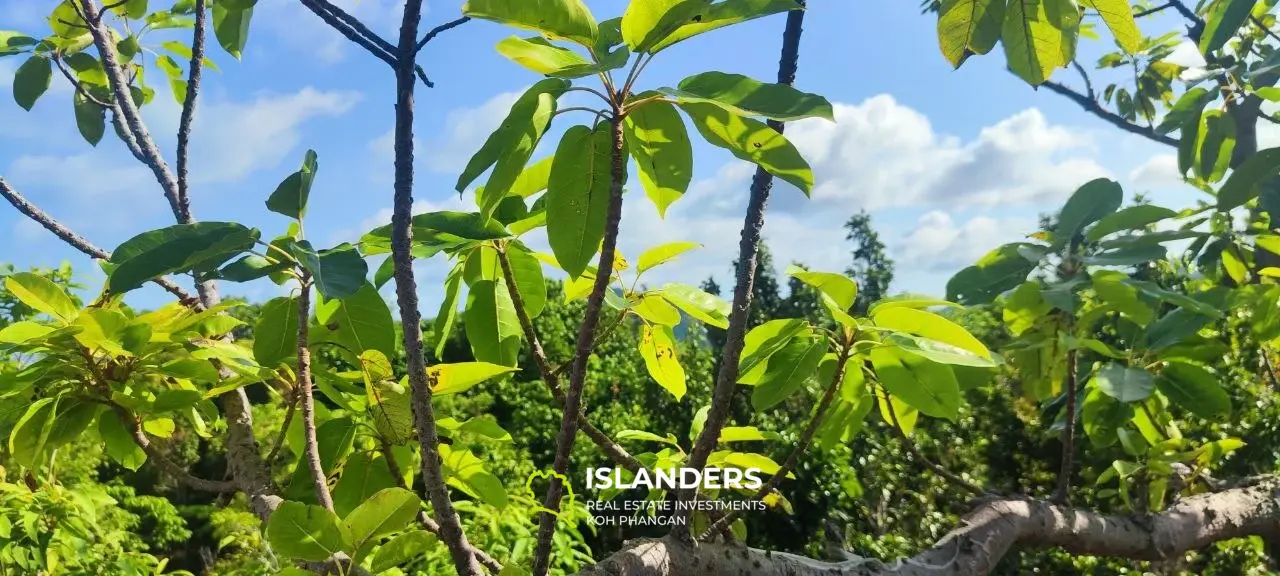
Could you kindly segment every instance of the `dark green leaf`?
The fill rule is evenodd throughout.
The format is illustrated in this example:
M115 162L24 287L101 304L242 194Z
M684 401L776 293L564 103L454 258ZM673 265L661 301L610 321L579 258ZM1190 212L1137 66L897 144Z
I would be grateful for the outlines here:
M784 401L801 387L805 380L814 375L826 350L826 342L799 338L793 340L790 344L769 357L769 361L759 382L752 391L751 402L755 411L764 411Z
M612 185L612 134L609 124L602 124L594 131L584 126L575 126L566 131L557 149L551 170L547 195L547 234L552 251L563 269L573 278L580 277L595 254L604 236Z
M253 7L239 9L227 7L224 2L218 2L213 5L212 10L214 33L221 46L231 55L239 61L248 39L250 22L253 14Z
M121 294L137 287L149 280L169 273L190 271L201 272L215 268L231 258L251 248L259 236L259 232L236 223L220 222L199 222L190 224L182 224L142 233L126 241L116 248L109 261L115 267L109 274L108 287L113 293Z
M353 295L339 300L324 299L316 305L316 318L320 325L332 332L336 341L357 356L366 350L377 350L390 358L395 356L395 330L391 312L380 294L371 284L365 283Z
M51 84L52 74L52 62L44 56L31 56L16 71L12 80L12 89L15 102L24 109L30 111L38 99L47 91Z
M879 347L871 350L869 355L879 382L891 394L922 413L955 421L957 417L961 399L959 385L953 373L948 367L911 354L907 354L888 347Z
M1207 55L1222 48L1247 20L1258 0L1218 0L1213 3L1207 15L1199 43L1200 53Z
M1167 250L1163 246L1155 245L1153 246L1137 246L1093 254L1082 258L1081 262L1087 265L1096 266L1127 266L1145 263L1165 258L1167 254Z
M1221 179L1229 165L1236 140L1236 126L1233 117L1220 110L1206 110L1201 117L1202 125L1198 133L1197 148L1197 160L1193 166L1194 172L1197 176L1209 182L1215 182Z
M1199 365L1181 361L1168 361L1156 379L1156 387L1174 402L1191 412L1203 418L1211 419L1227 416L1231 413L1231 398L1219 383L1219 379Z
M1094 381L1101 391L1119 401L1128 403L1143 400L1149 397L1155 386L1155 382L1150 373L1140 368L1130 368L1118 363L1109 363L1095 374Z
M691 119L703 138L713 145L726 149L738 158L755 164L777 177L794 185L808 195L813 188L813 175L810 166L790 141L781 134L759 121L749 118L737 116L718 106L702 103L680 103L680 107Z
M1203 87L1193 87L1184 92L1166 114L1156 128L1157 132L1167 134L1186 125L1199 117L1207 104L1217 98L1220 93L1216 90L1209 90Z
M318 562L326 560L335 553L349 549L350 545L342 530L334 513L320 506L308 505L299 502L285 501L271 514L266 527L266 538L275 552L288 558Z
M296 299L289 297L277 297L264 304L254 329L253 350L255 360L264 367L273 367L292 359L297 355L299 317Z
M1099 220L1086 234L1086 241L1095 242L1107 236L1116 232L1140 229L1156 222L1177 216L1176 212L1170 209L1150 204L1142 204L1124 208Z
M834 113L830 104L824 97L803 92L784 84L766 84L743 75L711 71L689 77L681 81L677 89L664 88L659 91L675 98L681 103L703 103L715 105L737 116L761 116L780 121L791 121L806 118L816 117L834 121Z
M439 359L443 357L443 351L451 331L453 323L457 314L457 303L461 288L463 278L462 267L459 265L452 269L446 279L444 286L444 296L433 324L433 333L435 340L435 358Z
M317 156L314 150L308 150L305 154L303 163L300 169L284 179L266 201L266 207L271 211L287 216L296 220L302 220L305 215L310 191L318 167L317 162Z
M217 271L216 278L224 279L234 282L247 282L291 269L290 263L282 261L273 263L261 256L251 254L234 261ZM280 254L274 252L270 255L274 258L281 258Z
M1146 350L1159 351L1170 347L1193 335L1212 321L1211 317L1200 314L1185 308L1179 308L1170 312L1148 326L1143 336Z
M521 342L521 332L510 295L505 285L488 280L481 280L470 286L464 318L464 328L475 360L503 366L515 366Z
M1021 247L1040 248L1036 245L1025 243L1013 243L1001 246L988 253L973 266L967 267L956 274L947 282L947 299L968 305L976 305L988 303L1004 292L1020 285L1035 268L1037 264L1029 261L1018 252Z
M97 104L85 98L80 92L76 92L73 97L74 114L79 132L86 141L95 147L99 143L105 131L105 109Z
M15 31L0 30L0 57L13 55L23 53L29 50L38 43L37 39L20 33Z
M1116 181L1105 178L1098 178L1083 185L1067 200L1059 215L1058 221L1053 231L1053 246L1058 247L1064 246L1088 226L1118 211L1123 200L1123 191Z
M315 251L308 241L302 240L290 246L293 255L312 276L318 292L327 299L343 299L353 295L366 284L367 264L356 249L346 242L330 249Z
M1231 174L1219 189L1217 207L1221 212L1243 205L1258 195L1260 185L1280 173L1280 148L1269 148L1247 158L1241 165L1234 168Z
M101 415L98 420L98 432L104 443L105 450L110 457L127 469L135 471L147 460L147 455L136 443L132 434L115 412L108 412Z

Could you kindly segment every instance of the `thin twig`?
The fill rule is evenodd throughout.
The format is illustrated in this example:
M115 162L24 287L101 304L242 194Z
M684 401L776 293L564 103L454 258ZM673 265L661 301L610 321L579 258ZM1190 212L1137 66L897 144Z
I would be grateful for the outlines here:
M1075 449L1076 427L1076 412L1077 378L1076 372L1077 356L1077 351L1073 349L1067 351L1066 366L1066 406L1065 427L1062 432L1061 437L1062 448L1061 465L1054 494L1051 501L1061 505L1070 505L1070 486L1073 473L1073 461Z
M92 243L57 221L30 202L7 183L4 179L0 177L0 194L21 213L36 222L72 247L93 258L104 260L110 260L110 253ZM151 281L177 297L186 305L198 305L200 300L165 277L151 279Z
M337 6L326 0L300 0L303 5L333 28L358 45L393 68L397 67L396 48L371 30L357 19Z
M1251 13L1250 17L1251 21L1256 25L1268 36L1275 40L1280 41L1280 35L1278 35L1266 26L1260 19L1255 16L1254 17Z
M471 20L470 16L464 16L436 27L429 31L421 40L417 42L415 49L415 54L423 49L425 45L441 33L450 30Z
M842 383L846 368L846 364L852 351L852 346L843 346L837 356L837 367L834 375L818 405L813 416L802 433L796 445L783 463L767 482L756 491L748 500L752 502L761 500L771 493L788 473L794 470L798 463L801 455L808 450L814 436L824 420L826 413ZM712 523L698 538L705 541L715 533L730 526L741 514L742 508L734 508L721 518Z
M1144 127L1130 122L1125 118L1102 107L1097 101L1066 86L1053 81L1045 81L1042 86L1075 102L1086 111L1103 120L1125 131L1141 136L1158 143L1173 147L1178 146L1178 140L1148 127Z
M62 74L72 85L77 92L88 101L104 108L110 108L111 105L101 101L87 91L66 66L61 57L56 52L51 55L52 61Z
M190 199L188 181L189 143L203 64L205 39L205 0L195 0L195 19L186 91L182 109L177 137L176 167L177 171L177 193L181 218L187 220L191 219Z
M269 452L265 460L268 466L272 466L276 459L284 444L285 437L293 419L299 399L298 391L295 387L290 393L289 401L280 431L275 440L272 448Z
M905 432L901 427L896 412L892 405L887 391L882 391L885 405L885 411L889 413L891 424L895 434L911 454L940 476L958 486L978 496L986 496L991 493L927 458ZM879 394L875 402L880 403Z
M304 457L311 472L317 501L328 510L333 511L333 503L327 482L327 477L319 452L319 446L316 429L309 343L310 303L312 286L310 274L304 270L300 277L301 288L297 301L298 320L297 325L297 392L300 397L304 438Z
M718 442L720 434L728 419L731 402L738 378L738 365L743 346L752 298L756 264L765 210L773 183L773 175L758 166L752 182L739 245L738 270L733 301L725 343L721 348L720 365L706 422L691 450L687 468L703 469ZM778 84L793 85L797 71L800 39L802 35L805 10L802 1L800 9L788 12L778 71ZM674 538L681 541L691 541L690 518L692 510L681 510L671 533ZM697 488L679 490L678 497L679 502L692 501L697 495ZM781 134L785 128L781 122L770 121L768 125Z
M1173 6L1175 2L1168 2L1168 3L1145 10L1133 14L1135 19L1147 16L1160 12Z

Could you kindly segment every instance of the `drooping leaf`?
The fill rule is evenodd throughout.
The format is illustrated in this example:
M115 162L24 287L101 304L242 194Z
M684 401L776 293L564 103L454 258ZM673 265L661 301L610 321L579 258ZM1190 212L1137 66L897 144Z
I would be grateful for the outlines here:
M93 146L97 145L101 140L105 132L105 108L89 100L81 92L76 92L73 96L73 110L78 130L84 139Z
M573 78L594 74L597 70L588 59L572 50L552 44L542 37L520 38L516 36L511 36L499 42L496 47L498 52L509 59L537 73L554 77Z
M1137 53L1140 49L1142 38L1137 26L1132 9L1130 7L1128 0L1085 0L1084 4L1097 11L1106 24L1116 42L1126 53L1133 54Z
M251 248L259 236L259 232L236 223L220 222L198 222L190 224L181 224L142 233L124 242L113 251L109 261L113 266L108 278L108 288L112 293L122 294L135 288L148 280L173 272L192 271L201 272L215 268L231 258Z
M30 404L10 433L8 445L10 456L18 463L30 469L38 469L42 467L49 438L56 420L57 398L41 398Z
M516 368L483 362L460 362L462 363L439 364L429 367L427 372L435 379L432 388L432 394L438 396L463 392L485 381L516 371Z
M726 149L739 159L753 163L775 176L796 186L808 196L813 186L813 175L810 166L790 141L781 134L759 121L749 118L735 115L720 107L704 103L685 102L678 105L688 115L703 138L712 145Z
M283 272L291 267L289 262L281 260L274 263L261 256L250 254L234 261L213 273L208 275L221 279L225 279L234 282L247 282ZM282 258L279 254L272 253L273 258Z
M508 247L507 255L510 265L514 282L521 298L526 313L531 319L539 316L545 307L547 297L546 286L541 263L528 251L513 244Z
M59 286L45 277L29 272L16 272L5 276L4 284L10 294L20 302L34 310L45 313L64 323L72 322L80 311L69 295Z
M444 295L433 325L433 335L435 339L435 358L441 358L457 314L457 304L461 289L463 270L460 264L452 269L446 278L444 286Z
M727 329L730 309L729 303L720 298L688 285L677 283L667 283L659 290L664 298L687 314L709 325Z
M517 99L500 125L471 158L458 179L455 189L460 193L485 171L497 164L484 188L484 196L477 201L484 214L489 214L507 194L521 173L555 110L556 100L570 85L563 79L548 78L535 83Z
M1178 214L1170 209L1150 204L1142 204L1124 208L1099 220L1086 234L1086 241L1091 242L1096 242L1107 236L1116 232L1139 229L1159 221L1174 217Z
M1226 211L1242 205L1258 196L1260 185L1280 172L1280 148L1268 148L1260 151L1249 157L1240 165L1234 168L1231 174L1222 185L1218 192L1217 208L1221 211Z
M547 195L547 231L549 243L560 266L573 278L580 277L597 250L604 236L611 194L612 176L612 134L608 124L603 124L594 131L585 126L575 126L566 131L557 149L551 170ZM620 186L626 182L615 183Z
M751 400L752 407L757 411L763 411L773 407L785 400L799 389L805 381L815 373L826 350L826 343L821 341L816 342L806 339L798 338L770 357L760 381L752 391Z
M957 418L961 399L959 386L953 372L947 367L910 354L906 354L889 347L879 347L871 350L869 356L879 382L891 394L924 414L948 419L953 421Z
M1218 0L1212 4L1206 18L1198 48L1203 55L1207 55L1222 48L1238 31L1247 20L1258 0Z
M212 14L214 34L219 43L230 55L239 60L247 43L250 25L253 14L253 5L237 6L231 3L219 2L213 5Z
M1058 247L1065 246L1078 234L1082 233L1087 226L1102 219L1118 210L1123 200L1123 192L1118 182L1104 178L1098 178L1087 183L1076 190L1064 205L1059 215L1058 222L1053 231L1053 246Z
M318 562L326 560L334 554L352 548L340 525L336 515L323 507L285 500L269 517L265 531L267 540L275 552L288 558Z
M510 295L505 284L484 279L470 286L464 316L464 327L473 355L478 361L505 366L515 366L520 345L522 333Z
M1156 378L1155 385L1162 393L1175 403L1187 410L1203 418L1210 419L1228 416L1231 412L1231 398L1219 383L1219 379L1202 367L1189 362L1169 360Z
M52 63L50 59L44 56L37 55L29 58L15 71L12 81L12 91L15 102L25 110L30 111L36 102L50 87L52 78Z
M721 0L702 12L697 20L684 24L652 46L649 52L654 54L684 40L709 31L754 19L770 15L797 9L804 9L804 5L797 0Z
M647 195L657 208L660 216L664 218L666 209L686 192L692 179L693 158L692 147L685 124L673 104L667 102L653 101L640 106L628 114L625 120L625 136L628 150L639 168L639 177Z
M1095 374L1094 380L1099 389L1104 393L1122 402L1134 402L1146 399L1155 388L1155 382L1150 373L1140 368L1131 368L1114 362L1109 363Z
M296 220L302 220L305 215L312 182L318 169L317 156L314 150L307 150L301 168L284 179L266 201L266 207L271 211L287 216Z
M131 432L115 413L104 413L98 420L98 432L104 443L105 450L111 458L127 469L134 471L141 467L147 458L145 451L137 445Z
M979 54L985 54L993 48L1000 37L1006 1L1002 0L943 0L938 11L937 34L942 52L953 67L960 67L969 51Z
M38 43L37 39L15 31L4 30L0 30L0 57L18 54L26 52Z
M1075 0L1011 0L1005 10L1001 33L1001 41L1004 46L1009 69L1031 85L1040 85L1050 77L1055 69L1069 64L1074 57L1080 24L1080 14Z
M489 20L518 28L536 31L550 37L570 40L589 48L594 47L598 34L596 21L587 7L581 0L525 0L517 2L506 0L469 0L463 5L462 13L473 18Z
M717 106L736 116L760 116L780 121L791 121L807 118L823 118L834 122L834 113L831 105L824 97L800 91L786 84L767 84L743 75L712 71L695 75L682 80L677 89L665 88L658 90L682 103L703 103Z
M1230 163L1236 139L1236 125L1233 117L1219 109L1205 111L1201 117L1201 127L1198 132L1196 145L1197 155L1196 161L1193 165L1193 171L1199 177L1209 182L1215 182L1221 179Z
M705 16L705 12L711 4L711 0L650 0L643 2L630 2L620 22L621 35L627 46L632 52L645 53L685 24L698 21Z
M330 249L315 250L309 241L301 240L290 245L291 252L301 265L311 274L317 291L327 299L343 299L353 296L366 284L367 264L355 247L347 243L343 243Z
M298 339L299 314L297 300L291 297L277 297L264 304L254 329L253 347L255 360L264 367L274 367L296 356L298 349Z
M1215 90L1209 90L1203 87L1193 87L1184 92L1169 110L1156 127L1156 131L1163 134L1167 134L1193 122L1201 115L1206 105L1218 97L1219 93Z
M686 391L686 375L679 361L675 337L669 326L653 326L646 324L642 328L642 334L638 345L647 370L651 377L661 386L673 395L677 401L682 399Z
M1092 388L1085 394L1080 413L1082 426L1091 443L1096 447L1105 447L1115 444L1117 439L1116 430L1134 418L1135 411L1132 405L1118 401L1097 388Z

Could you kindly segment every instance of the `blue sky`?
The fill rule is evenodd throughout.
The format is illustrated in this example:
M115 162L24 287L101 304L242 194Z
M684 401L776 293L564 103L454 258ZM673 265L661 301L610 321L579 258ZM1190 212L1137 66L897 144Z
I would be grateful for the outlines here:
M1002 53L975 58L953 72L937 48L933 16L921 15L915 0L814 0L807 16L797 87L826 96L836 107L837 123L815 120L789 125L787 133L813 164L817 185L810 200L786 184L777 185L763 232L779 267L796 260L817 269L842 270L850 259L841 224L860 208L869 209L899 268L894 289L941 294L947 277L997 245L1033 231L1038 213L1053 209L1077 186L1098 175L1118 178L1129 193L1146 192L1158 203L1177 208L1192 202L1197 192L1177 181L1172 150L1117 130L1046 90L1035 91L1005 71ZM210 51L221 71L206 73L193 138L193 210L200 220L233 220L262 228L267 238L283 231L287 221L262 207L266 196L298 165L306 148L315 148L321 162L306 224L308 236L321 246L349 240L390 219L393 79L387 67L324 25L294 0L259 0L245 56L238 62L213 45ZM70 87L59 78L31 112L22 111L7 95L18 58L0 58L0 175L32 201L107 250L138 232L173 223L157 184L110 132L95 149L82 141L73 124ZM419 57L437 87L417 92L417 200L421 210L470 208L473 197L452 192L456 175L521 90L539 77L495 53L494 44L514 31L486 22L472 22L436 38ZM751 170L725 152L697 143L694 186L661 220L643 195L628 195L620 244L631 259L646 247L678 239L702 242L705 247L648 278L649 282L682 281L695 284L713 274L724 283L730 274ZM646 69L640 88L673 85L688 75L714 69L773 80L785 16L779 15L704 35L664 52ZM85 258L15 212L0 206L0 261L24 266L52 266L68 258L95 291L103 277ZM158 71L151 71L157 97L143 112L159 145L171 154L179 109ZM6 7L0 28L46 34L43 16L57 4L54 0L21 0ZM392 0L337 1L394 42L400 5ZM424 311L435 311L446 266L440 258L419 264ZM461 0L429 0L423 29L458 17ZM261 283L223 286L223 293L264 300L282 289ZM587 0L599 20L622 13L623 0ZM550 153L567 123L586 119L562 115L534 158ZM165 300L150 287L130 297L137 304L150 307ZM1082 61L1090 62L1110 40L1081 42ZM1144 22L1144 30L1169 24L1157 20ZM172 38L156 33L150 45ZM1076 79L1063 69L1054 78ZM546 248L543 237L529 243Z

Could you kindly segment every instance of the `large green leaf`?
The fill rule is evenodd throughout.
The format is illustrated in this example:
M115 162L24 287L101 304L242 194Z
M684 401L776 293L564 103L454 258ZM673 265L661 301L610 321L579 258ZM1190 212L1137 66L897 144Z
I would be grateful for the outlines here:
M1183 93L1169 110L1156 127L1157 132L1167 134L1184 126L1188 123L1201 115L1205 106L1218 97L1219 92L1202 87L1193 87Z
M314 150L307 150L301 168L284 179L266 201L266 207L271 211L299 220L305 216L310 190L316 173L318 169L317 156Z
M1082 233L1087 226L1102 219L1118 210L1123 200L1123 190L1116 181L1105 178L1099 178L1090 181L1076 190L1063 206L1053 231L1053 243L1055 247L1065 246L1078 234Z
M686 375L679 361L675 336L669 326L644 324L638 346L648 372L655 381L674 396L677 402L682 399L686 391Z
M23 304L39 312L46 313L62 323L70 323L78 315L79 309L69 295L55 283L42 276L27 272L19 272L6 275L4 283L10 294Z
M324 561L336 553L351 549L349 539L343 531L335 514L321 506L303 504L299 502L285 501L272 513L267 522L266 537L274 552L289 558L317 562Z
M40 469L42 465L49 438L54 427L57 404L56 398L41 398L30 404L24 414L11 431L8 444L9 452L15 462L31 469Z
M446 479L451 485L476 498L500 510L504 509L508 501L507 493L501 481L486 470L484 462L474 455L471 451L443 444L439 448Z
M665 299L689 315L709 325L727 329L730 310L729 303L700 289L688 285L677 283L667 283L661 287L660 291Z
M115 413L105 413L98 418L98 432L103 441L105 450L109 456L123 467L135 472L148 459L145 451L137 445L132 433Z
M1115 307L1117 311L1141 326L1145 326L1150 323L1154 316L1154 312L1149 305L1140 298L1140 290L1130 282L1128 276L1116 271L1097 271L1092 274L1093 287L1099 298Z
M478 361L505 366L515 366L520 346L522 332L514 310L514 306L505 283L483 280L470 285L464 317L464 329L474 357Z
M1000 37L1006 2L1002 0L943 0L940 5L937 26L937 34L943 54L952 65L958 68L967 57L968 52L985 54L993 48Z
M801 334L812 329L808 322L800 319L779 319L766 322L750 330L744 338L744 343L739 362L739 383L759 384L759 378L764 372L763 367L771 356L781 350L798 337L803 340L808 339Z
M692 179L693 158L692 147L684 122L673 104L667 102L655 101L644 104L628 114L625 120L627 148L639 168L639 177L646 193L658 210L660 217L664 217L666 209L686 192Z
M541 263L527 250L513 244L508 247L507 255L510 265L514 282L521 298L526 313L531 319L539 316L544 309L547 297L547 291Z
M231 258L252 248L260 233L237 223L219 222L199 222L190 224L181 224L142 233L124 242L115 249L109 261L113 268L109 273L108 288L113 293L121 294L138 287L146 281L169 273L191 271L199 272L215 268Z
M1096 10L1104 21L1116 42L1124 51L1130 54L1138 53L1141 47L1142 37L1135 20L1134 14L1127 0L1084 0L1084 4Z
M566 80L550 78L537 82L524 92L515 102L499 127L493 131L478 151L471 158L458 179L455 188L460 193L484 172L497 163L502 168L495 168L495 172L502 171L504 176L496 180L492 176L485 187L485 201L477 203L484 209L487 204L489 213L506 194L523 169L555 110L555 100L570 86ZM513 154L517 156L506 161Z
M663 244L651 248L640 254L637 260L636 269L638 273L644 272L674 259L685 252L701 247L699 243L678 241Z
M334 338L354 355L359 356L364 350L378 350L389 358L395 356L395 329L390 310L380 294L372 285L366 282L355 294L340 300L323 299L316 305L316 316L319 324L334 333Z
M367 452L361 452L352 455L343 466L342 474L333 488L332 495L335 512L340 516L345 517L353 510L372 495L380 490L396 486L395 478L391 474L386 461Z
M462 6L463 15L496 22L519 28L532 30L554 38L564 38L590 48L594 46L598 35L597 24L587 6L580 0L522 0L514 2L510 0L469 0Z
M1173 346L1196 333L1212 321L1211 317L1198 313L1186 308L1177 308L1149 325L1143 335L1142 345L1148 350L1155 351L1162 350Z
M553 253L562 268L573 278L580 277L597 251L604 236L611 194L613 145L610 125L602 124L595 130L582 126L575 126L566 131L557 149L550 174L546 202L548 239Z
M13 55L23 53L29 50L38 43L37 39L15 31L4 30L0 30L0 57Z
M433 336L435 340L435 358L441 358L455 319L457 315L457 303L461 291L463 270L460 262L447 276L444 286L444 294L440 307L433 324Z
M408 392L403 385L390 379L392 374L390 362L378 352L371 350L365 352L360 359L362 370L364 376L369 409L373 419L375 430L381 438L391 444L400 444L416 440L412 410Z
M953 372L946 366L887 347L879 347L871 350L869 356L880 384L891 394L922 413L955 421L958 415L961 398L959 386Z
M381 574L410 561L424 556L439 543L435 535L424 530L413 530L399 535L379 547L372 560L372 570L374 574Z
M798 338L770 357L760 381L752 391L751 404L756 411L762 411L773 407L785 400L799 389L808 378L814 375L826 351L826 342Z
M224 49L235 58L239 60L247 43L250 24L253 13L253 5L241 6L226 2L217 2L212 6L212 11L214 35Z
M1000 246L987 254L977 263L962 270L953 276L947 283L947 299L968 305L976 305L989 303L1002 293L1020 285L1036 267L1036 263L1028 260L1020 252L1020 248L1041 248L1037 245L1026 243L1013 243Z
M829 298L840 310L845 311L851 309L857 296L857 285L851 278L835 273L809 271L791 264L785 271L786 275L793 277L817 289L820 293Z
M1231 412L1231 400L1229 395L1220 384L1218 378L1201 366L1183 361L1174 360L1167 362L1155 381L1156 387L1171 400L1185 409L1203 418L1210 419L1228 416Z
M1116 429L1125 425L1134 417L1135 411L1132 405L1120 402L1116 400L1099 389L1093 387L1084 397L1080 412L1082 426L1091 443L1096 447L1105 447L1114 444L1117 439Z
M712 0L649 0L647 1L634 1L629 3L620 23L621 34L627 46L633 52L646 53L655 45L666 38L683 25L701 20Z
M297 300L291 297L277 297L264 304L254 329L253 349L255 360L264 367L273 367L292 359L297 355L299 318Z
M1238 31L1247 20L1258 0L1218 0L1213 3L1207 15L1199 43L1200 53L1207 55L1222 48Z
M1066 66L1074 57L1080 23L1080 14L1075 0L1010 0L1005 10L1001 34L1009 69L1029 84L1038 85L1046 81L1057 67Z
M93 146L97 145L101 140L105 132L105 119L106 109L88 99L81 93L77 91L73 96L73 110L78 130L84 139Z
M1201 117L1201 126L1198 132L1196 146L1197 154L1196 161L1193 165L1194 173L1199 177L1209 182L1216 182L1222 178L1230 163L1236 140L1236 125L1233 117L1218 109L1204 111Z
M1222 211L1230 210L1244 204L1258 196L1260 185L1280 173L1280 148L1269 148L1258 152L1233 169L1231 174L1222 185L1218 192L1217 208Z
M31 56L15 72L12 81L12 91L15 102L24 109L30 111L36 102L50 87L52 78L52 62L45 56Z
M712 144L730 151L735 157L755 164L777 177L798 187L808 196L813 186L813 173L808 163L790 141L781 134L759 121L736 115L716 105L701 103L685 102L678 105L689 116L703 138Z
M522 38L511 36L497 43L497 51L511 60L537 73L554 77L573 78L594 74L596 70L591 61L569 49L554 45L541 37Z
M920 336L960 348L985 359L991 359L991 353L980 341L961 326L942 316L928 311L901 307L878 309L872 317L877 326Z
M208 273L204 278L215 279L213 278L224 279L234 282L246 282L283 272L292 266L288 261L278 261L274 263L263 257L255 254L250 254L234 261L215 272ZM272 258L280 258L280 254L272 254Z
M681 26L653 45L649 52L654 54L688 38L723 27L770 15L797 9L804 9L803 3L797 0L723 0L714 4L697 15L697 19Z
M73 336L81 345L93 352L101 350L107 352L111 355L131 355L131 351L125 350L124 341L130 322L128 318L118 310L112 309L90 307L85 309L75 320L74 325L81 329Z
M327 299L345 299L357 293L366 284L367 264L355 247L347 243L343 243L333 248L316 251L308 241L302 240L290 245L291 253L311 275L318 292Z
M743 75L712 71L695 75L682 80L676 89L664 88L659 91L675 98L681 103L701 103L712 104L738 116L761 116L780 121L790 121L814 117L835 121L831 104L824 97L800 91L786 84L767 84Z
M1096 242L1107 236L1116 232L1139 229L1159 221L1177 216L1176 212L1170 209L1150 204L1141 204L1124 208L1099 220L1086 234L1086 241L1091 242Z
M1155 388L1155 382L1150 373L1143 368L1131 368L1115 362L1109 363L1095 374L1094 380L1099 389L1104 393L1122 402L1133 402L1146 399Z
M438 396L459 393L467 390L485 381L516 371L517 368L483 362L459 362L461 363L439 364L428 368L428 372L434 379L432 386L432 394Z
M386 535L403 529L413 522L422 506L422 501L416 494L404 488L392 487L377 492L361 504L343 519L343 525L355 550L360 550L367 543Z

